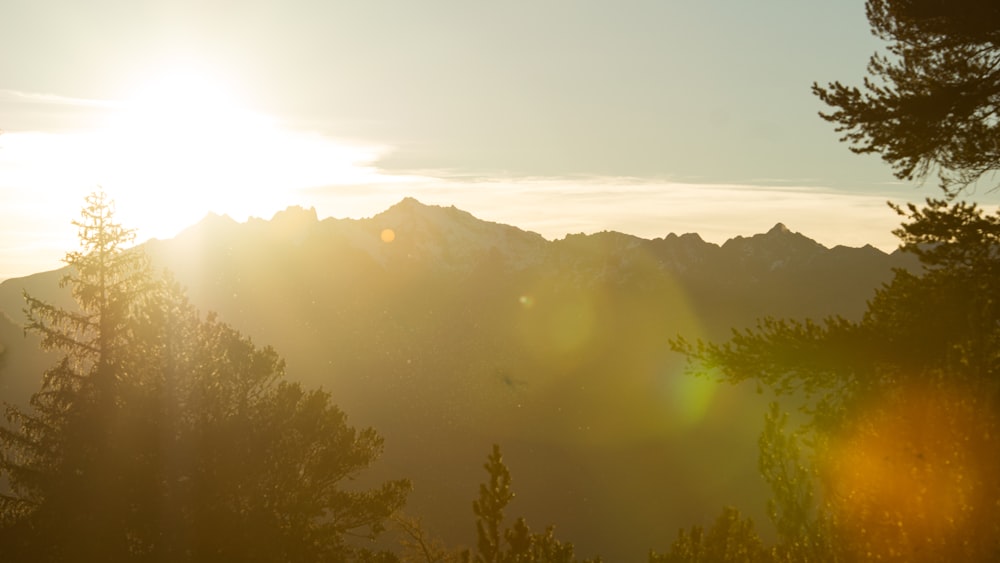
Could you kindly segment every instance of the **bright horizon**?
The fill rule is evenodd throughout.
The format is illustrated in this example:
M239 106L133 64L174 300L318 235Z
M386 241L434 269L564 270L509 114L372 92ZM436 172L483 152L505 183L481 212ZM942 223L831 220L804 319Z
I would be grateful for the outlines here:
M0 38L7 52L29 53L23 60L0 63L0 280L58 268L64 252L76 248L74 221L86 194L102 187L117 203L119 220L138 231L138 240L171 237L210 213L269 218L289 206L315 207L320 217L359 218L375 215L406 196L434 205L453 205L485 220L506 223L556 239L572 233L615 230L649 239L694 231L712 243L763 232L779 222L827 246L869 244L891 252L898 218L884 202L918 201L938 195L932 181L922 188L897 182L877 158L852 155L816 112L822 109L808 91L812 80L859 82L868 56L880 45L869 35L862 5L732 6L714 1L699 7L668 7L642 1L618 11L611 6L514 3L505 7L426 9L392 2L397 18L390 20L376 7L343 6L300 0L284 8L243 13L235 24L229 11L159 1L149 14L128 10L125 2L106 12L86 12L68 0L12 6L6 19L16 31Z

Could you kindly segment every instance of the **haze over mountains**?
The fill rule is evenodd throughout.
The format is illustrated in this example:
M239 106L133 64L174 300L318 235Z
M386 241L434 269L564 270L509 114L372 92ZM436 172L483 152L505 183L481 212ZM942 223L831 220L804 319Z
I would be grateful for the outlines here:
M470 545L475 539L471 503L484 474L480 466L492 442L503 446L517 495L508 516L524 515L535 528L554 522L558 536L575 543L580 556L603 555L607 561L641 560L650 548L666 550L679 527L711 521L725 503L735 503L767 530L764 487L757 474L756 441L767 399L750 388L722 386L683 374L683 360L668 349L670 337L718 338L763 316L819 318L837 314L856 319L877 286L890 279L893 267L916 267L911 257L872 248L827 248L781 224L762 234L711 244L692 233L649 240L615 232L569 235L555 242L515 227L482 221L459 209L428 206L408 198L371 219L318 219L315 211L292 207L267 220L253 219L243 224L214 214L170 240L154 240L143 245L158 269L168 268L203 312L213 311L261 344L272 344L287 360L289 377L328 389L356 425L373 425L386 439L384 457L370 478L410 477L416 485L407 509L450 543ZM47 360L21 332L22 289L51 302L70 304L56 270L0 283L0 341L8 350L0 376L3 398L22 403L36 387Z

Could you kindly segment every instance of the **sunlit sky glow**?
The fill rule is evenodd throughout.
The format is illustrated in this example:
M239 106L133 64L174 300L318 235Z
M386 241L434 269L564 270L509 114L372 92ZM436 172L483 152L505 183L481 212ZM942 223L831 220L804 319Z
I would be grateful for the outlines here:
M691 3L635 2L510 2L480 6L456 1L294 2L213 3L109 0L95 7L69 1L6 2L0 48L13 55L0 63L0 279L54 268L75 239L72 225L85 194L101 186L118 202L119 217L143 239L169 237L213 211L237 218L268 217L291 204L315 207L321 217L370 217L408 195L429 204L454 205L484 219L512 224L554 239L569 233L617 230L649 238L693 231L714 242L765 231L778 221L828 246L872 244L891 251L897 217L884 204L936 195L934 188L897 183L878 158L852 155L816 113L821 107L808 91L812 80L860 80L867 57L880 45L869 35L862 2Z

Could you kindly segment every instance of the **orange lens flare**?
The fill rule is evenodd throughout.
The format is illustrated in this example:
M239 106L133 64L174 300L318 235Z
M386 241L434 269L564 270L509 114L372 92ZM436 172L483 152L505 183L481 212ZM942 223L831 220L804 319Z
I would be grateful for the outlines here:
M997 438L998 418L989 400L970 392L953 389L927 388L902 391L872 406L854 420L846 432L830 442L822 468L826 500L839 541L850 559L901 561L979 560L1000 548L997 540L1000 523L1000 443Z

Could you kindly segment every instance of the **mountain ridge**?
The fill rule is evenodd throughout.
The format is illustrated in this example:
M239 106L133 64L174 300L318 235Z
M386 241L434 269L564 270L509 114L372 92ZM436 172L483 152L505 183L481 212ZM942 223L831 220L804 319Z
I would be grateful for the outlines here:
M232 229L251 224L263 230L270 229L275 237L306 237L307 233L323 230L371 256L380 266L385 267L391 262L431 260L437 265L463 271L485 259L484 252L503 260L510 266L523 269L538 265L551 257L555 248L573 246L584 240L605 247L605 251L644 252L660 256L662 268L678 272L692 273L701 266L709 268L705 275L717 275L720 261L734 261L747 270L770 270L824 260L822 255L835 256L842 261L848 253L876 253L895 263L907 264L908 260L899 257L899 250L888 253L869 244L861 247L840 246L827 247L779 222L766 232L747 236L737 235L720 244L706 241L697 233L669 233L661 237L649 239L617 231L606 230L593 233L568 233L561 238L549 240L537 233L506 224L482 220L459 208L423 204L413 197L407 197L387 209L370 217L358 219L318 218L315 208L292 206L275 213L270 220L253 218L241 224L226 216L210 214L178 235L182 237L189 231ZM390 241L381 240L383 236L392 236Z
M822 248L828 250L841 246L845 248L871 248L883 254L890 255L896 253L898 249L888 252L869 244L858 247L840 244L829 247L815 241L803 233L791 229L783 222L778 222L765 232L748 235L735 235L720 243L705 241L698 232L677 233L672 231L662 236L647 238L621 231L609 230L596 231L592 233L567 233L558 238L548 239L535 232L508 224L481 219L468 212L453 205L445 206L423 203L411 196L407 196L386 209L369 217L356 218L319 217L315 207L306 208L299 205L291 205L274 213L270 219L252 217L244 222L237 221L228 215L209 212L202 219L180 231L177 236L189 230L202 228L203 224L231 226L248 223L299 224L329 222L356 222L361 223L390 221L399 215L421 213L425 222L435 215L439 218L452 216L485 224L501 226L532 235L548 242L563 241L566 237L598 235L604 233L616 233L648 241L668 240L676 238L695 239L708 245L720 247L756 237L777 236L792 236L805 238Z
M408 508L451 544L470 544L471 520L462 520L482 478L480 464L493 443L500 443L516 480L517 512L542 525L553 522L582 555L602 555L608 560L642 560L650 549L665 550L675 529L717 514L721 502L735 503L760 522L766 522L766 495L757 472L754 449L766 398L747 388L714 384L683 374L683 361L666 345L670 337L719 338L764 316L820 319L834 314L858 319L876 289L891 278L893 267L914 267L910 257L869 247L826 247L780 224L763 233L712 244L693 233L646 239L619 232L580 233L549 241L537 233L478 219L462 210L405 200L367 219L318 218L315 209L292 207L267 218L238 222L224 215L209 215L173 238L141 244L157 270L169 269L199 310L212 312L261 344L272 345L287 361L288 377L329 391L355 424L375 427L386 439L385 454L371 478L408 476L416 486ZM0 371L0 388L8 401L23 403L53 358L37 353L37 339L19 337L24 291L60 306L72 304L67 290L58 285L64 269L0 282L0 327L11 365ZM663 475L715 475L721 459L727 459L727 480L664 483Z

